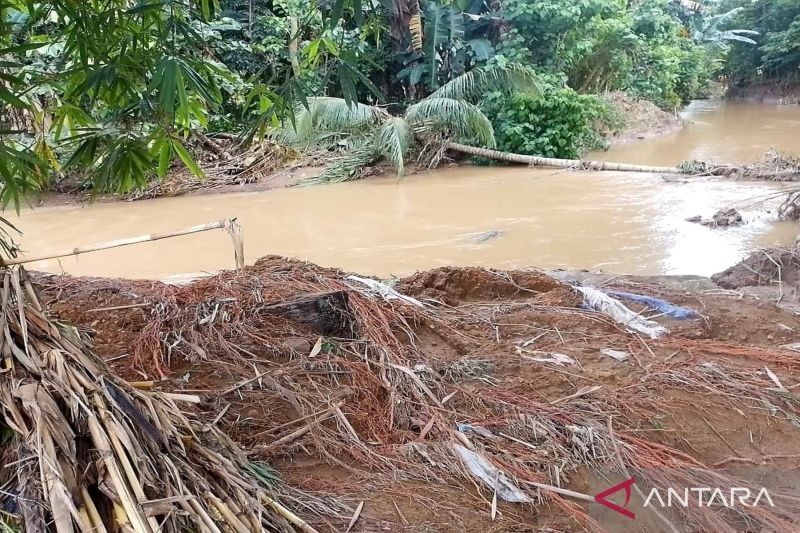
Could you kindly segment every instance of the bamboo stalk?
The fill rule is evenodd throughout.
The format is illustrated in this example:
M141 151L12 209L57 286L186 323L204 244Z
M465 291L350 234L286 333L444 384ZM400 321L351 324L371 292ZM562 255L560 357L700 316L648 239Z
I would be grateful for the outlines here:
M279 514L304 533L318 533L315 529L302 519L276 501L265 494L261 496L263 503L270 506Z
M0 262L0 266L14 265L81 254L147 242L154 241L186 235L217 229L226 229L233 226L233 219L229 220L219 220L215 222L193 226L178 230L159 234L152 234L92 244L83 246L79 246L69 250L41 254L19 258L13 258L5 259Z
M586 494L550 485L530 481L524 480L520 480L522 483L536 487L540 489L552 492L573 498L586 501L595 501L594 497Z

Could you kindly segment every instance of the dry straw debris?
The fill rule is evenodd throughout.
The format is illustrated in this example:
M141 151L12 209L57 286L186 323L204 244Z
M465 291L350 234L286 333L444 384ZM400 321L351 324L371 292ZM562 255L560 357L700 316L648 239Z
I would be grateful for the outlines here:
M584 502L566 487L588 470L633 474L645 486L739 486L740 480L655 431L649 421L680 410L664 396L670 391L687 391L693 402L768 418L775 424L799 420L800 410L791 390L799 363L788 351L685 338L679 332L653 340L627 332L602 314L578 307L582 297L572 288L538 271L501 272L478 269L441 269L412 276L391 287L305 263L268 256L240 273L227 272L183 286L114 280L38 277L41 288L64 314L98 329L98 341L125 376L164 377L171 393L141 391L112 376L70 328L47 321L30 287L15 271L6 272L4 319L8 325L7 350L14 368L3 375L7 419L16 426L12 448L26 479L43 479L27 486L14 477L5 490L39 502L39 513L56 513L72 523L95 516L88 503L76 505L76 519L64 497L85 486L98 514L121 509L134 529L166 521L167 527L206 530L210 519L223 531L310 527L272 503L282 497L317 527L360 527L374 520L370 492L398 483L409 492L458 490L480 512L515 530L532 525L526 510L553 510L576 530L603 531ZM270 475L248 468L253 457L279 464L314 459L345 474L327 495L351 497L348 505L306 493L287 496L289 488L261 483ZM780 531L792 530L792 498L775 492L776 508L742 508L727 516L707 508L688 508L680 519L700 531L724 531L741 522ZM568 354L577 364L563 367L522 357L529 352ZM46 395L34 408L11 392L32 383L31 393ZM196 393L203 395L191 414L182 414L174 402ZM623 363L600 354L606 348L625 349L632 359ZM74 453L60 444L76 434ZM35 372L21 361L35 352ZM221 430L248 447L246 456ZM42 430L51 436L53 454L43 443ZM40 476L57 466L58 478ZM18 410L22 428L8 407ZM447 505L444 496L430 506ZM353 494L362 482L366 492Z
M222 432L183 412L177 403L193 397L137 389L115 376L81 339L76 329L48 319L27 276L20 267L3 270L0 317L2 366L0 390L3 418L3 456L7 461L1 474L3 510L14 509L28 531L52 530L62 533L77 531L238 531L310 529L302 520L276 501L279 487L267 485L263 470L249 462L243 451Z

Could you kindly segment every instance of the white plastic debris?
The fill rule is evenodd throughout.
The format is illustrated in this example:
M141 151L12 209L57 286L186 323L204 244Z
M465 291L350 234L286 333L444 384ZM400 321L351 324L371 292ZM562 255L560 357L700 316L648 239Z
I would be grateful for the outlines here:
M470 472L474 476L479 479L496 493L498 498L508 502L521 503L526 503L530 501L527 495L525 494L507 478L503 472L498 469L482 456L457 443L452 443L451 446L456 456L460 459Z
M553 352L554 353L550 353L548 357L542 357L522 356L526 359L533 361L545 363L551 363L560 366L571 365L575 365L576 361L571 357L565 354Z
M623 362L629 358L629 354L626 352L612 349L608 348L601 349L601 354L612 358L618 361Z
M654 339L668 332L667 329L656 322L647 319L641 315L631 310L619 301L597 289L590 287L576 286L575 288L583 294L585 304L590 308L601 312L609 316L618 323L623 325L632 330L637 331Z
M357 282L365 286L385 300L389 300L398 299L419 307L424 307L424 305L418 300L400 293L385 283L372 279L351 275L346 278L346 279Z

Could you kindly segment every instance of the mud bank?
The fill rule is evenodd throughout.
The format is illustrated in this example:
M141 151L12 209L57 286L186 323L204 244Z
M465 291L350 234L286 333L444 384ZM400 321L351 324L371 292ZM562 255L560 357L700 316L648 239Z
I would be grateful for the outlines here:
M582 277L601 290L615 289L655 297L697 311L693 318L680 320L627 303L670 331L654 340L631 332L604 313L584 308L583 296L568 283L538 270L505 271L474 268L439 268L398 280L391 287L352 277L349 273L271 255L240 273L227 272L177 288L156 282L36 275L37 286L55 316L79 326L116 372L130 380L156 379L159 390L202 395L196 411L248 449L251 459L268 463L283 482L302 491L296 506L318 531L345 530L353 514L334 509L361 507L355 531L547 531L620 530L614 513L541 487L552 486L590 494L600 491L595 474L626 477L634 472L643 491L649 486L714 486L739 480L769 487L777 506L744 517L752 527L789 531L797 527L795 510L778 478L800 466L795 434L800 408L787 391L798 390L799 354L781 346L795 341L800 319L770 303L721 290L705 279ZM669 517L673 522L716 531L736 528L737 520L700 507ZM644 509L636 519L648 532L668 529ZM481 478L463 457L475 458L492 473ZM506 489L491 488L501 478Z
M677 113L668 112L661 109L650 101L636 98L626 93L617 91L603 96L603 98L619 116L623 125L619 132L609 132L607 139L611 146L629 143L633 141L652 138L673 133L683 128L684 123Z
M782 104L789 105L800 104L800 82L765 82L748 85L743 87L731 87L728 92L728 97L732 99L770 104Z

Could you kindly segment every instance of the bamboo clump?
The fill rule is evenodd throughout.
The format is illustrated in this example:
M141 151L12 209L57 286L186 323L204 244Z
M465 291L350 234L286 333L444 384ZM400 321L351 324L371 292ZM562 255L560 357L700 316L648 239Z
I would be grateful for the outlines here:
M3 362L0 371L0 452L5 468L0 469L0 508L28 531L94 531L177 532L181 531L238 532L295 530L313 531L309 525L278 502L277 486L270 486L255 474L243 451L224 433L181 411L172 396L152 390L139 390L114 375L83 341L75 328L49 320L22 267L1 269L0 318L0 356Z

